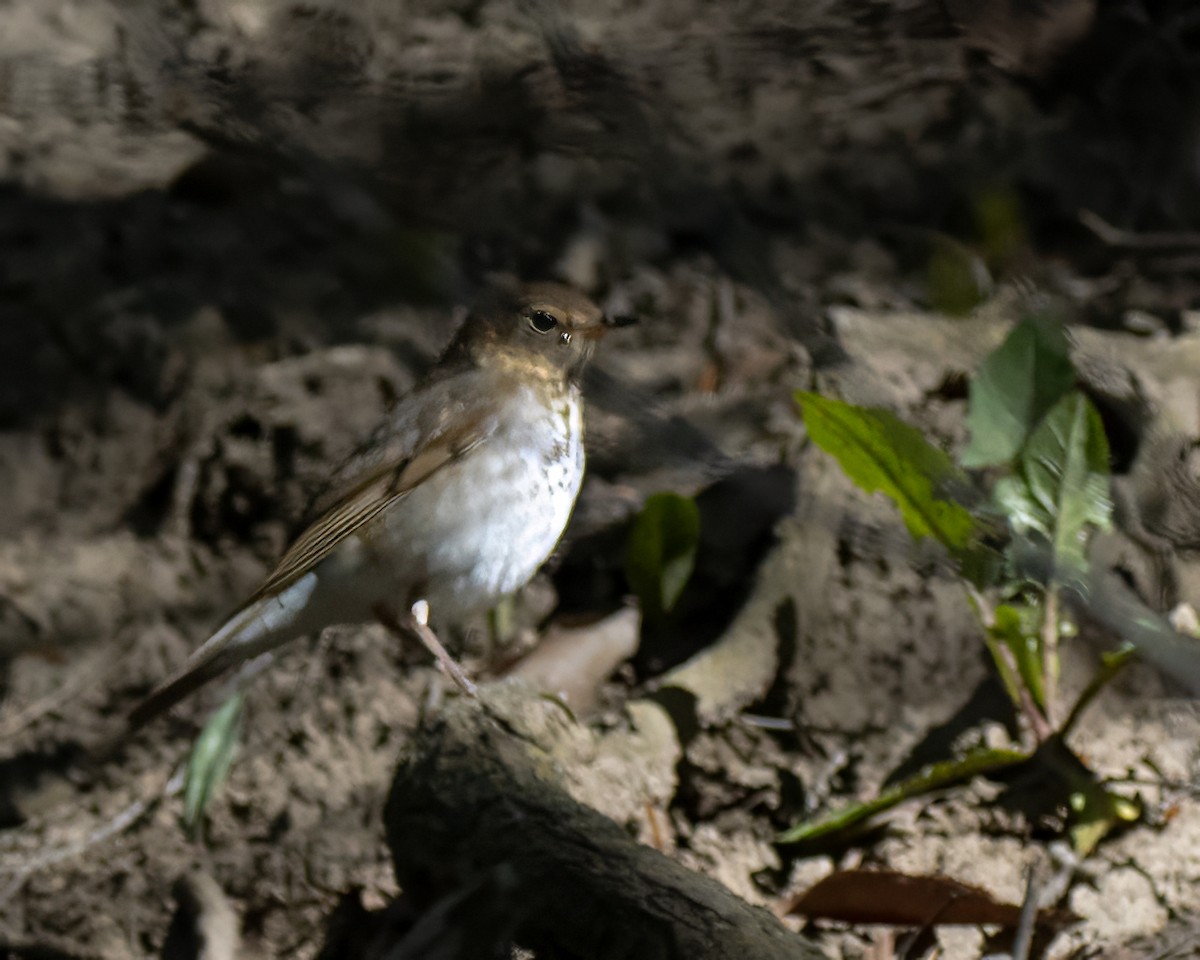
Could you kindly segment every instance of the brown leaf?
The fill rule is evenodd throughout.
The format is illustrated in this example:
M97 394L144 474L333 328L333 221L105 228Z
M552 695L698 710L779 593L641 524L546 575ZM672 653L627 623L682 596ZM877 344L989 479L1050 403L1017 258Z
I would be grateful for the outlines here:
M996 0L983 4L970 0L945 0L945 7L957 24L969 46L981 50L1000 68L1021 75L1038 77L1053 68L1059 58L1081 40L1091 28L1097 13L1095 0L1037 0L1021 2L1014 0Z
M1017 926L1021 907L999 902L985 890L942 876L914 876L887 870L845 870L833 874L820 881L788 905L786 914L851 923L923 927L942 924ZM1051 926L1063 926L1077 919L1067 910L1042 910L1038 922Z

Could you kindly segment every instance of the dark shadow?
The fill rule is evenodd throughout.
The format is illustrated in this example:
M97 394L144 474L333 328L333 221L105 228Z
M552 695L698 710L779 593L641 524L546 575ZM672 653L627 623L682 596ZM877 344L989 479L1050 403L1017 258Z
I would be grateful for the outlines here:
M1004 789L994 802L997 807L1019 815L1029 824L1035 836L1050 838L1061 836L1072 813L1071 804L1077 798L1104 791L1100 778L1081 761L1058 736L1053 736L1038 747L1030 761L1013 768L1007 774L994 778L1004 784ZM1113 830L1130 826L1114 821L1111 826Z
M658 675L699 652L721 636L743 605L754 586L759 565L775 541L775 524L793 511L796 479L792 469L782 466L740 468L705 488L695 499L700 512L700 537L693 574L674 610L652 632L644 630L641 646L632 663L640 678ZM567 614L617 609L628 591L624 573L625 555L630 521L626 520L572 541L553 574L559 594L560 612Z
M53 199L10 186L0 193L0 429L26 425L64 403L92 399L97 404L113 387L156 409L166 408L186 382L179 360L181 326L203 308L217 309L234 339L248 343L277 337L285 318L292 333L331 343L354 338L353 320L389 304L440 295L453 300L435 261L397 255L415 238L388 226L352 224L338 218L320 193L285 187L287 169L281 165L268 182L226 198L177 196L171 189L146 191L121 198L85 202Z
M22 809L21 799L36 792L46 779L53 777L61 779L69 773L77 771L87 759L87 752L80 744L73 742L64 742L35 751L26 752L0 760L0 829L9 829L24 824L29 811Z
M60 201L9 185L0 195L0 426L23 425L64 400L117 385L145 403L165 404L180 386L171 363L174 327L206 305L217 308L240 340L270 338L285 317L326 343L351 336L350 321L386 304L426 298L458 303L488 270L506 270L532 277L550 273L588 205L654 239L636 261L701 252L774 305L782 323L821 364L844 358L813 302L773 267L773 237L818 231L851 239L886 236L901 261L918 235L916 258L924 263L930 230L968 238L979 190L1001 181L1023 198L1030 233L1052 243L1086 206L1119 225L1172 226L1200 218L1200 185L1192 170L1188 137L1200 76L1186 4L1168 3L1138 19L1128 3L1103 7L1092 30L1055 67L1022 81L1037 91L1042 111L1068 118L1038 134L978 121L985 92L1015 80L978 61L969 82L940 80L953 91L935 128L940 148L925 155L898 129L868 140L836 138L796 174L770 153L817 149L807 142L738 143L719 156L689 135L689 112L678 88L712 53L683 34L657 53L673 70L661 76L638 48L597 50L549 6L527 5L522 23L534 41L529 54L508 64L449 68L437 76L397 74L373 82L362 74L374 41L365 19L288 9L265 32L287 55L248 55L239 69L189 58L185 43L159 22L129 22L127 58L103 65L139 96L132 116L103 117L117 124L188 130L213 150L169 187L110 200ZM712 95L731 97L823 50L822 31L766 19L740 24L719 57L723 79ZM971 42L971 26L931 4L887 41ZM573 177L571 190L549 191L535 173L549 156L560 159ZM816 93L838 83L818 70L808 81ZM878 28L846 16L866 36ZM821 271L843 267L831 251ZM1076 248L1097 243L1085 236L1066 240ZM812 136L813 129L797 122L795 136Z
M915 775L925 766L953 759L961 752L956 747L966 733L976 728L986 720L1002 723L1015 743L1019 737L1018 720L1011 700L996 677L989 658L987 675L975 688L960 708L948 719L932 729L916 744L902 763L889 773L884 783L885 788Z
M89 955L64 952L55 948L36 944L0 941L0 960L82 960Z
M798 613L794 598L789 596L777 606L773 619L773 627L778 641L777 656L778 671L766 693L757 701L746 708L746 713L769 717L785 717L791 715L794 707L795 693L794 684L790 674L790 668L796 661L799 637L798 632Z

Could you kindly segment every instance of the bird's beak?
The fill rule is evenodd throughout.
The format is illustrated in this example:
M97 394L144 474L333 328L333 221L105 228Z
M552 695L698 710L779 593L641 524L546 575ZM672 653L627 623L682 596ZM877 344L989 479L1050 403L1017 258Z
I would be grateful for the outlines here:
M598 341L606 335L609 330L629 326L638 322L637 318L632 316L610 317L605 315L601 317L599 326L590 327L583 335L590 340Z

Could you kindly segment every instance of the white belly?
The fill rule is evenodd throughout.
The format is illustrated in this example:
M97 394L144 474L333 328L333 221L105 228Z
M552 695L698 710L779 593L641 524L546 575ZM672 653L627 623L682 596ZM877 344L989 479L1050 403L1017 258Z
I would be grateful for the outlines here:
M379 588L387 591L385 602L400 606L419 598L428 600L434 619L455 619L483 609L527 582L552 552L568 522L581 485L584 466L581 413L578 396L565 395L552 411L528 397L516 396L510 415L499 419L505 425L457 462L434 474L435 482L420 485L379 518L385 529L373 532L372 539L382 536L390 543L386 569L376 569Z

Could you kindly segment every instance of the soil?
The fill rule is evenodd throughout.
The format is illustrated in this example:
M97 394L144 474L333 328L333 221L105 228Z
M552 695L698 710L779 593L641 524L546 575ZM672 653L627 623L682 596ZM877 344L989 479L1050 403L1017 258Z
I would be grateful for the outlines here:
M495 275L561 278L643 322L608 338L588 390L589 477L568 533L553 560L496 620L473 624L447 638L483 682L514 676L566 699L590 745L565 770L571 794L750 902L777 909L836 868L860 865L954 877L1019 905L1032 869L1047 904L1071 909L1080 919L1037 947L1046 956L1158 956L1192 943L1200 910L1200 723L1188 679L1139 662L1101 694L1070 742L1091 769L1143 804L1143 817L1080 858L1062 832L1063 810L1031 811L1010 783L983 779L902 805L854 841L814 852L773 842L796 820L866 798L957 744L1004 742L1012 722L960 583L937 557L912 546L887 502L860 494L805 437L791 394L813 388L892 410L952 451L965 445L965 379L1016 318L1050 300L1071 317L1076 363L1109 428L1122 524L1102 545L1105 560L1156 610L1197 601L1194 445L1200 436L1195 57L1184 4L997 4L989 14L921 0L810 5L669 0L552 5L460 0L345 5L256 0L98 4L81 0L0 0L0 696L0 957L200 956L185 934L198 923L211 956L317 956L349 904L378 912L402 895L381 817L400 753L452 693L425 656L372 625L336 628L286 649L249 690L238 758L194 836L183 829L177 771L225 689L207 690L131 739L122 719L270 570L328 472L432 364L473 296ZM669 631L640 630L622 573L629 522L647 496L662 489L698 495L703 535L695 573ZM830 956L891 956L896 936L871 925L808 924L802 931ZM1062 671L1066 691L1080 691L1112 637L1085 616ZM940 927L933 936L946 957L977 957L1003 946L994 928Z

